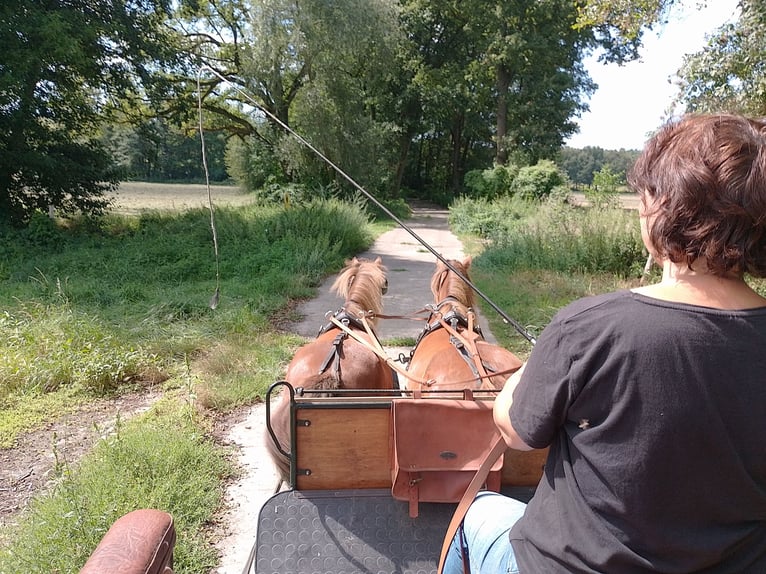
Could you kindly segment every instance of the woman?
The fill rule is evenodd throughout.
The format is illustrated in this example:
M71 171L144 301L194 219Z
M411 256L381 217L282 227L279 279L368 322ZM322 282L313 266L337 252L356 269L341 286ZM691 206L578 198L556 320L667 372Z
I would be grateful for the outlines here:
M766 277L766 122L732 115L689 115L664 127L650 140L629 175L629 184L641 197L640 217L643 242L664 271L659 284L582 299L561 310L542 333L521 375L513 377L495 401L494 419L509 447L520 449L551 447L544 475L529 506L495 493L481 493L472 504L448 554L445 573L463 572L461 549L467 549L472 572L571 573L766 573L766 300L747 285L743 275Z

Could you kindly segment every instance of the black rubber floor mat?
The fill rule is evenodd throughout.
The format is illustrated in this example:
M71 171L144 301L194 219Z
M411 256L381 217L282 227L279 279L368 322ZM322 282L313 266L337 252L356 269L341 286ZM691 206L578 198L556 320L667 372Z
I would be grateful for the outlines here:
M286 492L277 494L264 504L259 516L259 529L255 560L255 573L260 574L349 574L366 573L429 574L436 572L443 536L456 505L420 503L418 518L409 519L407 503L392 499L389 490Z
M389 490L357 490L353 491L287 491L277 494L266 502L260 511L253 573L259 574L434 574L437 569L443 537L456 505L419 503L419 518L409 518L407 502L393 500ZM518 498L526 498L528 488Z

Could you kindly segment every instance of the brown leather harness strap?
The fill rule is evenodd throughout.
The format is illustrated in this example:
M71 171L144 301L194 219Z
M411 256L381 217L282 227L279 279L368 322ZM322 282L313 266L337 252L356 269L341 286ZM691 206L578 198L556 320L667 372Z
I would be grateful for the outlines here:
M499 437L493 445L491 450L477 471L474 477L468 486L454 513L445 535L441 551L440 559L437 574L442 574L444 568L446 557L449 551L450 546L473 500L484 484L489 473L494 463L508 448L503 438ZM464 562L464 572L469 573L470 569L469 565Z

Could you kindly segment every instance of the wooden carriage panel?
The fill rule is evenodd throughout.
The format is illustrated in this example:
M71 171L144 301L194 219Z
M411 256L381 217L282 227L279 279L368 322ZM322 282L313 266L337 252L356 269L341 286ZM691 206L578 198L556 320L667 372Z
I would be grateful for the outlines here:
M296 457L297 465L296 486L297 490L330 490L384 488L391 488L391 465L389 447L389 428L390 408L369 408L344 407L340 408L298 408L296 416Z
M504 455L503 468L501 474L501 481L504 486L537 486L542 476L548 452L548 448L536 450L526 451L520 451L512 449L508 449Z
M390 489L392 464L390 446L390 400L380 400L375 403L354 403L353 399L326 399L297 403L295 432L296 448L296 490ZM541 479L548 449L521 451L509 449L505 452L501 478L503 487L535 487Z

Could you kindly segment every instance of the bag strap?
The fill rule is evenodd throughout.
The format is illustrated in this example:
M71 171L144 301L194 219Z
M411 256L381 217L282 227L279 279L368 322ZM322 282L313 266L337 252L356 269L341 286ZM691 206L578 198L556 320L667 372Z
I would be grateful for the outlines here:
M491 468L495 462L508 448L503 438L499 437L477 471L471 482L469 484L454 513L448 528L443 542L437 574L442 574L447 554L449 550L451 543L473 500L485 482ZM470 572L466 569L464 564L464 572Z

